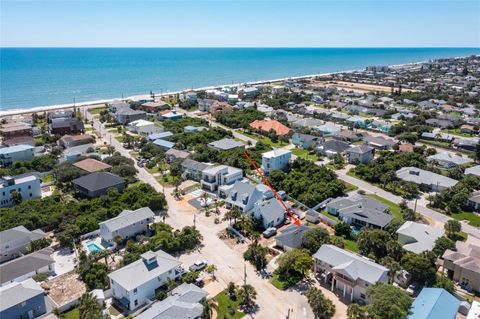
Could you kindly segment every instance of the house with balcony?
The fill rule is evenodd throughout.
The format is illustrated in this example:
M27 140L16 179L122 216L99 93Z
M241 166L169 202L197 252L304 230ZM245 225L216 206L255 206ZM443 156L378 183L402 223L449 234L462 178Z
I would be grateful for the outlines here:
M182 263L177 259L162 250L155 251L157 252L148 251L142 254L140 259L113 272L108 274L114 302L122 306L129 312L133 311L141 306L154 300L156 291L161 287L166 285L169 280L175 280L184 274L185 270L181 267Z
M0 177L0 208L7 207L11 206L15 204L13 200L12 194L15 192L20 193L22 201L41 197L41 184L39 175L34 173L27 173L14 176L6 176Z
M100 233L102 241L110 245L113 245L117 236L123 240L127 240L134 237L139 234L145 233L149 230L149 225L153 223L155 215L149 207L143 207L136 210L124 210L118 216L100 223L99 222Z
M471 291L480 292L480 246L478 246L459 241L457 240L455 250L447 249L442 257L443 261L443 271L447 276L450 279L458 283L464 290Z
M322 280L326 283L330 283L331 291L338 290L343 297L348 299L353 302L355 300L365 303L369 303L366 293L367 288L378 283L388 284L388 275L389 269L376 263L365 257L361 256L355 254L330 244L323 244L313 256L314 260L314 272L321 274Z
M12 164L17 161L28 161L33 160L34 156L34 147L30 145L20 144L22 145L17 145L8 147L0 148L0 166L8 166Z
M241 169L225 165L220 165L207 168L202 171L201 186L204 189L212 192L216 192L220 186L225 185L230 185L235 183L235 182L243 179L243 172Z
M280 170L284 171L287 170L290 159L292 154L290 150L282 149L277 148L262 154L262 163L261 167L262 171L268 175L271 171L276 170Z
M350 164L358 164L362 163L367 164L371 162L374 158L375 150L374 148L365 144L355 146L345 150L345 152L347 159Z

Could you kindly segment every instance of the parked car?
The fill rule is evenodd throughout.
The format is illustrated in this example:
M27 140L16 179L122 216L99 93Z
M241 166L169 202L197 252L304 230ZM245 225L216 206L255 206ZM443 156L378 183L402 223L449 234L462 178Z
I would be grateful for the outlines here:
M201 261L197 261L189 267L189 270L192 271L199 271L203 269L207 266L207 261L205 260L199 260Z
M414 283L415 284L411 284L407 287L406 292L411 296L415 295L415 293L416 293L418 289L418 285Z
M262 233L264 238L269 238L275 235L276 235L277 231L278 230L274 227L271 227L267 229Z

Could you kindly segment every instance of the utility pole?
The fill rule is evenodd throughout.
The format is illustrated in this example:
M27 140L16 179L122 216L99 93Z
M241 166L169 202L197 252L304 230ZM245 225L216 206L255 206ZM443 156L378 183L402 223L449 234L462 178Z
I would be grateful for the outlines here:
M195 229L196 225L196 215L194 215L193 222L193 226Z

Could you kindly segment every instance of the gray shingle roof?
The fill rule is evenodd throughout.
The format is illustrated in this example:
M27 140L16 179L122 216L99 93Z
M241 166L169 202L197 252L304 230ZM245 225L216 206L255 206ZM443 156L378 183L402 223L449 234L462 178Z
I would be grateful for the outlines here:
M233 139L230 139L226 138L220 140L209 143L208 145L211 147L222 150L229 150L243 147L245 146L244 144Z
M30 278L24 281L11 283L0 288L0 312L1 312L39 295L43 295L44 291L38 283Z
M390 223L393 218L390 214L384 213L388 208L387 206L367 196L356 195L349 198L341 197L333 200L326 206L334 208L342 215L364 221L370 224L376 225L383 228Z
M138 287L143 284L152 280L171 270L178 268L182 263L172 256L161 250L156 251L158 252L146 252L144 257L156 255L156 266L154 267L147 265L143 258L140 259L109 274L108 277L128 291Z
M96 172L73 180L72 183L93 192L94 191L100 190L115 186L124 183L124 179L119 176L112 173L106 172Z
M38 229L31 232L26 228L23 225L15 227L0 232L0 243L5 244L12 242L22 240L25 238L27 238L32 241L45 237L46 235L42 230Z
M301 246L303 239L304 234L311 229L308 226L304 225L296 226L298 225L290 225L279 235L276 238L277 241L280 242L284 245L293 248L298 248Z
M205 163L196 161L191 159L186 159L182 162L181 166L185 169L190 169L195 170L202 171L207 168L212 166Z
M345 152L350 153L362 154L370 152L374 149L373 148L365 144L364 144L357 146L349 148L350 149L345 150Z
M345 273L354 280L361 279L371 284L375 284L390 271L385 267L375 263L365 257L362 257L332 245L326 244L321 246L317 252L313 255L314 259L326 262L336 270Z
M405 167L396 171L397 178L407 181L413 182L417 184L434 185L438 185L442 187L451 187L458 183L458 181L454 179L438 174L428 171L414 167Z
M148 218L154 218L154 214L152 210L148 207L143 207L133 211L127 210L122 211L117 217L107 220L98 224L104 225L112 232L126 227L135 223L137 223Z
M55 262L51 255L53 252L53 248L47 248L40 250L13 260L7 262L0 265L0 284L6 283L22 276L30 273L54 263Z

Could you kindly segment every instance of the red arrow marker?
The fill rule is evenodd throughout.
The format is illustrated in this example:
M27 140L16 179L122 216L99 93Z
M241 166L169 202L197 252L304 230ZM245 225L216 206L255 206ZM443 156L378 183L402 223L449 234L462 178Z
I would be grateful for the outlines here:
M294 215L279 196L275 190L271 185L252 160L244 149L244 154L247 159L257 172L262 178L264 182L272 191L277 200L280 202L285 210L290 216L294 222L295 225L300 226L301 224L300 222Z

